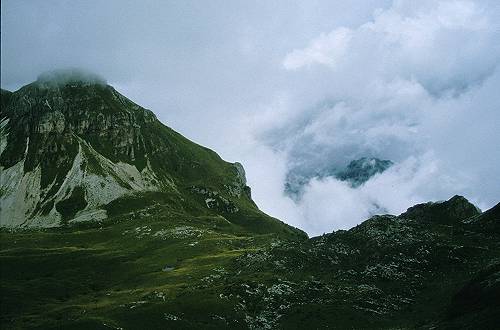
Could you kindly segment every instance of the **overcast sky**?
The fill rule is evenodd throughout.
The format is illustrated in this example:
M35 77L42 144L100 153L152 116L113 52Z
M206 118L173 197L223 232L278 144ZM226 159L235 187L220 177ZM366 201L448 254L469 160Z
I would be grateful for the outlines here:
M79 67L99 74L129 98L154 111L163 122L193 140L214 149L226 159L244 163L256 203L265 211L305 230L313 235L355 225L374 213L374 204L396 215L417 202L447 199L455 194L462 194L484 209L500 201L500 68L500 1L380 1L374 0L308 1L38 1L2 0L1 5L1 86L12 91L36 79L41 72L57 68ZM300 201L293 201L283 194L284 178L289 171L318 169L330 164L342 166L361 155L393 160L396 165L356 189L333 178L311 180Z

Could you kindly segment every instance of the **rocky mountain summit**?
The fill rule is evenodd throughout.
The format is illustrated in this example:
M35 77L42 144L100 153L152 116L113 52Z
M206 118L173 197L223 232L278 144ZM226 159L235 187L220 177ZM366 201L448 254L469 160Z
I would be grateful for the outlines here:
M418 204L399 215L376 215L349 230L341 230L313 238L259 211L252 199L242 165L224 162L215 152L195 144L159 122L154 114L130 101L97 76L76 71L64 71L41 75L37 81L12 93L2 90L0 121L0 240L0 328L5 329L420 329L497 329L500 321L500 203L484 213L462 196L455 196L446 201ZM379 162L364 158L344 171L353 180L366 178L356 169L363 168L376 169Z
M75 70L61 70L43 74L34 82L12 93L2 90L0 167L2 174L0 181L0 225L4 227L54 227L88 221L101 221L107 218L111 203L123 198L144 199L145 194L158 193L175 200L180 207L196 207L207 208L247 227L264 228L300 234L302 233L260 212L251 199L250 189L246 184L244 168L238 163L231 164L224 161L213 151L195 144L161 123L152 112L139 106L119 93L98 76ZM252 222L239 221L244 218L253 218Z

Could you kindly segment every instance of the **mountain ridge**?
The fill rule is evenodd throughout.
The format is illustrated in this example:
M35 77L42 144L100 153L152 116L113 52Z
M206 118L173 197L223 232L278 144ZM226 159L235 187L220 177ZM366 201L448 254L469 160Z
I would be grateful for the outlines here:
M13 92L2 91L2 109L0 116L2 123L2 148L0 156L0 167L4 173L0 181L0 222L1 226L50 227L83 221L102 221L106 219L106 205L117 199L149 192L160 192L171 195L180 200L198 201L199 207L220 213L243 226L259 230L259 227L303 235L302 232L264 214L255 206L240 163L226 163L213 151L192 142L160 122L152 112L141 107L119 93L98 76L73 70L42 74L38 80ZM245 212L255 220L255 224L244 223ZM73 208L71 212L64 211Z

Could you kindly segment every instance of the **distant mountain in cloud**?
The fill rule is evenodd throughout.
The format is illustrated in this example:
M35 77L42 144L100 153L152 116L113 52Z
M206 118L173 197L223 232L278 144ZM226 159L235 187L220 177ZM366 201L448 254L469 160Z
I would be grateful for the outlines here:
M395 163L389 160L383 160L373 157L363 157L352 161L344 168L342 169L331 167L316 172L302 173L299 171L290 171L287 176L285 184L285 193L295 200L299 200L304 189L304 186L308 184L311 179L315 178L320 180L329 177L335 178L341 181L345 181L349 183L351 187L355 188L361 185L377 174L382 173Z

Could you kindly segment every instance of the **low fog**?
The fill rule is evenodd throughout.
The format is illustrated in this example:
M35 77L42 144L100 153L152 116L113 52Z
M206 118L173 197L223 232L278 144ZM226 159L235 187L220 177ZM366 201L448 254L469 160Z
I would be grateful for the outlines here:
M447 199L456 194L463 195L485 210L500 200L500 150L497 146L500 136L500 71L500 6L497 1L337 1L277 2L215 1L211 2L173 1L5 1L1 2L1 88L14 90L37 79L40 73L60 68L74 67L87 80L106 81L128 97L155 112L163 122L193 140L216 150L226 160L243 162L256 203L263 210L314 235L352 227L377 212L400 213L415 203ZM395 164L356 188L333 177L313 178L305 187L301 199L293 200L284 193L286 176L295 172L314 173L332 166L342 166L359 157L374 157L391 160Z
M90 71L78 68L61 68L41 73L37 78L37 82L43 84L48 84L65 85L69 83L77 82L87 84L94 84L105 85L107 84L106 80L102 77Z

